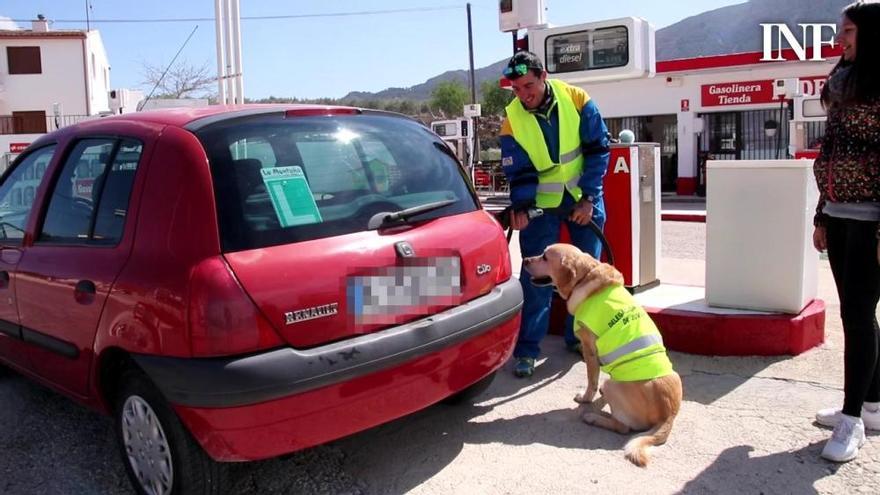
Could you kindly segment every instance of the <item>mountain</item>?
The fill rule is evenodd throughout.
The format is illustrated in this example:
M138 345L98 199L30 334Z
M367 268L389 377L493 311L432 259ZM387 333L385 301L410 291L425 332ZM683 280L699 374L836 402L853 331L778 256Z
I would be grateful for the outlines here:
M690 17L656 31L656 48L657 60L663 60L745 52L757 52L762 50L763 36L761 23L785 23L798 37L802 33L797 23L838 23L840 11L853 0L750 0L744 3L720 8ZM431 92L439 82L456 79L467 85L469 80L467 70L455 70L445 72L422 83L408 88L390 88L377 92L350 92L342 100L380 100L405 99L422 101L430 99ZM478 92L481 83L487 80L498 80L507 58L474 71Z
M363 92L352 92L345 96L342 100L395 99L427 100L431 98L431 93L436 85L444 81L457 80L469 87L469 70L454 70L445 72L422 83L408 88L389 88L375 93ZM497 80L508 59L504 59L485 67L474 70L477 83L477 90L479 93L479 86L482 82L490 79Z
M666 60L724 54L763 51L763 33L760 23L785 23L799 38L802 32L797 23L838 23L841 10L853 0L751 0L745 3L724 7L693 16L656 31L657 60ZM830 34L826 29L825 36Z

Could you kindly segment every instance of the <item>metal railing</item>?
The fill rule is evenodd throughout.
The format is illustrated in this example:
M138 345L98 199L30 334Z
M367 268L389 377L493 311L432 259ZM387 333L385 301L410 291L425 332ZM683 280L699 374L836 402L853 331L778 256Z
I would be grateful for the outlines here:
M37 134L50 132L80 122L100 118L100 115L71 115L49 116L40 115L38 116L22 116L0 115L0 135L29 134Z
M501 169L501 165L500 161L483 161L480 165L476 165L474 169L474 186L479 195L505 195L509 194L509 187L505 175Z

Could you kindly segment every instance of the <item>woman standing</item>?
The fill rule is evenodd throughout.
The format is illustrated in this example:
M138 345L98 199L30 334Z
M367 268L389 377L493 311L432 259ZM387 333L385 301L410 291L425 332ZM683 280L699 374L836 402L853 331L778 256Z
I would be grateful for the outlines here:
M814 173L820 193L814 224L813 242L817 250L827 250L840 301L844 336L844 400L842 409L826 409L816 414L817 423L834 427L834 432L822 451L822 457L837 462L845 462L855 458L865 441L865 428L880 430L880 332L875 312L880 296L880 263L878 259L878 242L880 219L880 2L860 1L845 7L837 39L843 49L841 60L832 70L822 93L822 102L828 112L828 122L820 153L814 164Z

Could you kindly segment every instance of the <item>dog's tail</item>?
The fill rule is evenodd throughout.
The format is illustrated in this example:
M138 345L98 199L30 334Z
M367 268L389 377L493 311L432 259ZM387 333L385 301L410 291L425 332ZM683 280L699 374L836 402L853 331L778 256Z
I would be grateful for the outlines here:
M665 443L670 433L676 415L674 414L666 418L666 420L653 428L645 432L630 439L625 446L625 457L637 466L644 467L648 464L649 460L648 449L652 446L661 445Z

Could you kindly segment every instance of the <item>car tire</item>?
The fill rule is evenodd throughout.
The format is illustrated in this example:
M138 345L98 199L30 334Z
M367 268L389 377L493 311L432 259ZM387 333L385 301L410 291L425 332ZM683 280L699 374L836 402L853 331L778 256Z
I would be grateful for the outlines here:
M140 370L130 369L124 372L114 406L115 434L125 468L134 489L138 494L220 494L226 487L226 466L211 459L186 429L158 390ZM145 467L141 469L135 468L136 463Z
M473 404L475 399L490 387L495 378L497 370L466 388L450 396L442 401L444 404L453 405L468 405Z

